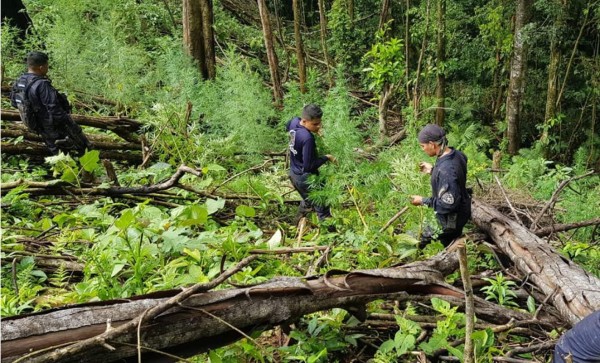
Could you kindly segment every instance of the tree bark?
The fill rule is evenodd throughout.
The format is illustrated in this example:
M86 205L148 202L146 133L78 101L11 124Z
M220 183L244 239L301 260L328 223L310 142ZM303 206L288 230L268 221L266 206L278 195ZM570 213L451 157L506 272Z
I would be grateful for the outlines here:
M214 79L216 76L216 63L215 44L213 27L214 21L213 0L200 0L200 4L202 20L202 40L205 58L204 59L206 71L204 78L207 79Z
M564 18L566 14L566 4L561 0L555 1L555 6L559 6L561 8L557 13L553 30L555 32L551 35L550 56L548 70L548 81L546 102L544 122L545 123L540 140L545 146L549 141L549 130L551 126L549 122L556 117L556 111L558 95L558 72L562 53L560 47L560 41L562 30L564 26Z
M93 117L84 115L72 114L71 117L76 123L82 126L87 126L111 131L122 138L130 142L136 143L140 143L140 138L138 134L140 132L143 125L140 121L122 117ZM15 110L1 110L0 117L3 121L21 121L19 112Z
M333 87L334 82L332 77L330 68L332 67L330 61L326 42L327 38L327 24L326 11L325 7L324 0L318 0L319 13L320 33L320 39L326 65L327 73L330 87Z
M524 93L527 56L527 51L523 32L525 26L529 20L529 16L532 0L518 0L515 18L515 23L513 47L513 52L511 64L510 79L506 108L507 135L508 141L508 153L511 155L516 155L520 147L520 135L519 131L521 112L521 104Z
M103 150L118 150L141 151L141 143L125 142L117 142L104 135L88 134L87 136L94 149ZM21 137L27 141L39 143L44 146L42 137L35 133L30 131L26 126L19 122L11 122L6 124L1 128L2 138L9 137L16 138Z
M557 308L563 318L571 324L574 324L592 312L600 309L600 280L570 261L565 259L546 242L524 227L506 217L483 202L474 200L472 215L473 222L490 236L500 248L513 262L518 269L525 275L548 297L551 304Z
M380 15L378 29L383 29L389 19L390 7L390 0L383 0L382 2Z
M436 119L436 124L443 127L445 120L445 84L446 80L444 70L444 66L446 55L445 21L446 5L446 0L438 0L438 16L437 45L437 79L436 96L437 100Z
M22 141L21 143L15 144L8 142L2 142L0 147L3 155L26 155L35 158L43 159L45 157L52 155L43 143L27 141ZM120 150L114 150L110 144L99 143L94 144L94 148L100 150L100 158L114 160L119 160L138 165L142 162L142 156L140 151ZM114 146L118 146L116 143Z
M296 319L306 314L337 307L359 310L366 303L377 299L406 297L406 292L418 294L441 293L461 298L463 293L443 282L443 276L457 269L458 263L456 254L445 252L431 259L394 268L350 272L335 276L328 274L318 279L286 278L276 278L267 283L243 288L207 292L193 295L150 321L141 325L141 346L166 351L175 351L179 355L192 355L202 351L204 342L209 340L218 345L227 344L216 340L222 335L232 332L232 326L239 330L248 331L270 327ZM2 362L10 362L28 353L93 337L104 332L108 320L114 327L124 324L165 302L167 296L174 296L181 289L151 294L123 300L79 305L30 315L5 318L2 323ZM108 362L136 355L136 331L128 331L96 345L86 345L86 349L68 355L60 354L60 362ZM53 362L59 350L49 350L28 358L27 362ZM69 347L59 349L64 353ZM107 346L117 348L108 351Z
M299 82L301 94L306 92L305 84L306 82L306 68L303 45L301 33L301 20L302 18L300 6L298 0L293 0L294 29L294 33L296 45L296 53L298 65Z
M283 98L283 94L278 67L278 61L273 42L273 37L269 15L265 0L257 0L260 14L264 40L268 58L273 90L274 98L277 105L281 104Z
M202 18L201 1L195 0L183 0L183 37L184 47L188 55L197 63L198 69L205 80L208 73L205 60L205 51L203 43L203 29Z

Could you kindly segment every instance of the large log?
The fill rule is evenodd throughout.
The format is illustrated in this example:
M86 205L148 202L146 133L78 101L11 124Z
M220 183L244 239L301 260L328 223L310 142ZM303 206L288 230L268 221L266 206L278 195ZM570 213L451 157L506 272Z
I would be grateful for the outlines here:
M10 142L1 142L0 147L2 151L2 155L26 155L35 158L43 159L45 157L53 155L48 150L46 146L39 142L23 141L17 144L14 144ZM119 150L119 146L115 145L118 148L112 149L110 144L100 143L94 144L94 148L97 148L100 152L100 158L105 159L124 161L133 164L140 164L142 161L142 155L140 151L123 150Z
M462 293L443 282L443 276L456 269L458 263L455 253L443 253L429 260L395 268L357 271L348 273L330 274L317 279L279 278L264 284L249 287L209 292L193 295L177 307L172 308L148 323L141 326L141 346L164 351L174 351L179 355L192 355L202 351L203 343L210 341L218 345L227 344L214 340L237 329L244 331L260 330L297 319L306 314L337 307L359 310L368 302L378 299L406 297L406 293L418 294L441 293L461 298ZM10 362L29 353L52 347L62 346L103 333L107 328L107 320L115 327L124 324L165 301L165 296L177 294L178 290L124 300L73 306L25 316L10 317L2 320L2 362ZM68 356L61 355L60 362L109 362L136 355L136 331L131 331ZM55 361L51 350L26 358L24 362L48 362ZM111 351L108 346L117 348Z
M106 135L88 134L87 137L91 143L93 148L100 150L125 150L140 151L142 147L140 143L128 142L117 142L113 140ZM42 137L35 133L30 131L27 127L20 122L12 122L2 125L1 132L1 137L16 138L21 137L25 140L40 143L43 147L43 141Z
M93 117L84 115L72 114L71 117L77 124L111 131L127 141L135 143L140 143L140 138L138 134L142 128L143 124L139 121L123 117ZM1 110L0 119L4 121L21 121L20 115L17 110Z
M563 318L573 325L589 314L600 309L600 280L584 270L576 264L562 256L546 242L529 230L518 223L508 218L490 206L478 200L473 200L472 220L477 226L488 234L506 255L510 258L517 268L549 298L549 302L558 310Z

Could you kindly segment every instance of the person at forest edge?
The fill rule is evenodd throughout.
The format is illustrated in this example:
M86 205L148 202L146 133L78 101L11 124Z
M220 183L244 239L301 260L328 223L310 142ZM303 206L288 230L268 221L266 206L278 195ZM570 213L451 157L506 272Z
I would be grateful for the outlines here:
M65 96L57 91L46 76L49 70L48 57L45 53L35 51L29 53L26 59L28 70L15 82L11 94L11 104L20 109L22 120L26 122L28 127L41 136L49 151L55 155L60 151L66 152L72 152L79 156L85 153L86 148L90 150L90 144L87 138L83 133L79 125L74 122L70 116L71 108ZM33 116L31 120L27 120L22 109L27 100L32 112L27 114Z
M553 358L553 363L563 363L567 362L584 363L600 362L600 310L589 315L576 324L560 338L558 342L555 346Z
M430 157L437 156L435 166L425 162L419 163L421 172L431 174L431 182L432 196L427 198L417 195L411 195L411 204L418 206L424 205L434 209L436 216L442 228L442 232L438 237L441 243L447 246L457 237L461 235L464 226L471 217L471 197L466 188L467 166L467 158L462 152L449 147L445 132L440 126L433 124L428 124L418 133L418 140L421 148ZM427 227L421 238L422 247L432 239L431 231Z
M289 175L291 182L302 198L296 218L296 223L314 208L320 221L322 221L331 216L330 210L329 206L318 205L310 201L308 196L309 190L308 179L310 175L318 175L318 169L327 162L335 162L335 158L332 155L318 156L314 133L318 133L321 129L323 112L319 106L310 103L303 108L301 117L295 117L286 123L286 129L289 135L289 145L291 165Z

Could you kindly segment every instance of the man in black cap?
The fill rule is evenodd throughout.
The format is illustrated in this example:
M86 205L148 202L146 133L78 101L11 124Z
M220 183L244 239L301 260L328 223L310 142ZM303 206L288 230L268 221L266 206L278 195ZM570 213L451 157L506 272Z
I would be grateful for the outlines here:
M77 155L82 155L86 149L90 149L90 144L87 138L83 133L79 125L74 122L70 116L71 108L65 96L57 91L46 76L49 68L48 57L45 53L33 51L29 53L26 59L28 72L23 74L14 84L11 95L11 104L19 109L22 119L30 129L41 136L49 151L55 155L60 151L73 153Z
M435 166L425 162L420 163L420 170L431 175L432 196L424 197L417 195L411 196L411 204L418 206L423 205L433 208L437 218L442 228L442 232L438 237L441 243L447 246L457 237L461 235L464 226L471 216L471 198L466 188L467 168L467 158L462 152L449 147L445 132L442 128L434 124L427 124L418 135L418 141L423 151L430 157L437 156ZM421 239L423 245L432 240L431 232L426 228Z
M308 178L312 175L318 175L318 169L327 162L335 162L335 158L331 155L318 156L314 133L319 133L322 123L322 117L323 113L320 107L313 104L304 106L301 117L295 117L289 121L286 125L289 137L289 145L291 165L289 175L291 181L294 187L302 197L302 199L296 219L296 223L309 212L314 208L320 221L322 221L331 216L330 210L329 206L319 205L309 200L309 187Z

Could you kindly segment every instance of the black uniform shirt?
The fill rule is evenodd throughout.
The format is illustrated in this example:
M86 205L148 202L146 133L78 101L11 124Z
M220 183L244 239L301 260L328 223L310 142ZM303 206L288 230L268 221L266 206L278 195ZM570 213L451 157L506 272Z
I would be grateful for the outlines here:
M437 214L447 214L459 212L470 213L470 198L466 189L467 165L467 157L460 151L451 148L451 152L438 158L432 171L431 178L432 196L423 199L423 204L433 208Z
M318 157L314 135L310 131L300 124L301 118L295 117L287 123L286 128L289 134L289 144L291 164L291 171L295 174L300 175L306 173L318 174L318 168L329 160L326 156Z
M30 88L27 96L37 112L37 121L44 125L58 125L63 120L69 117L68 114L68 109L61 102L57 91L52 85L50 79L31 73L24 73L17 82L28 82L35 77L41 78L33 84ZM16 107L13 99L12 104Z

